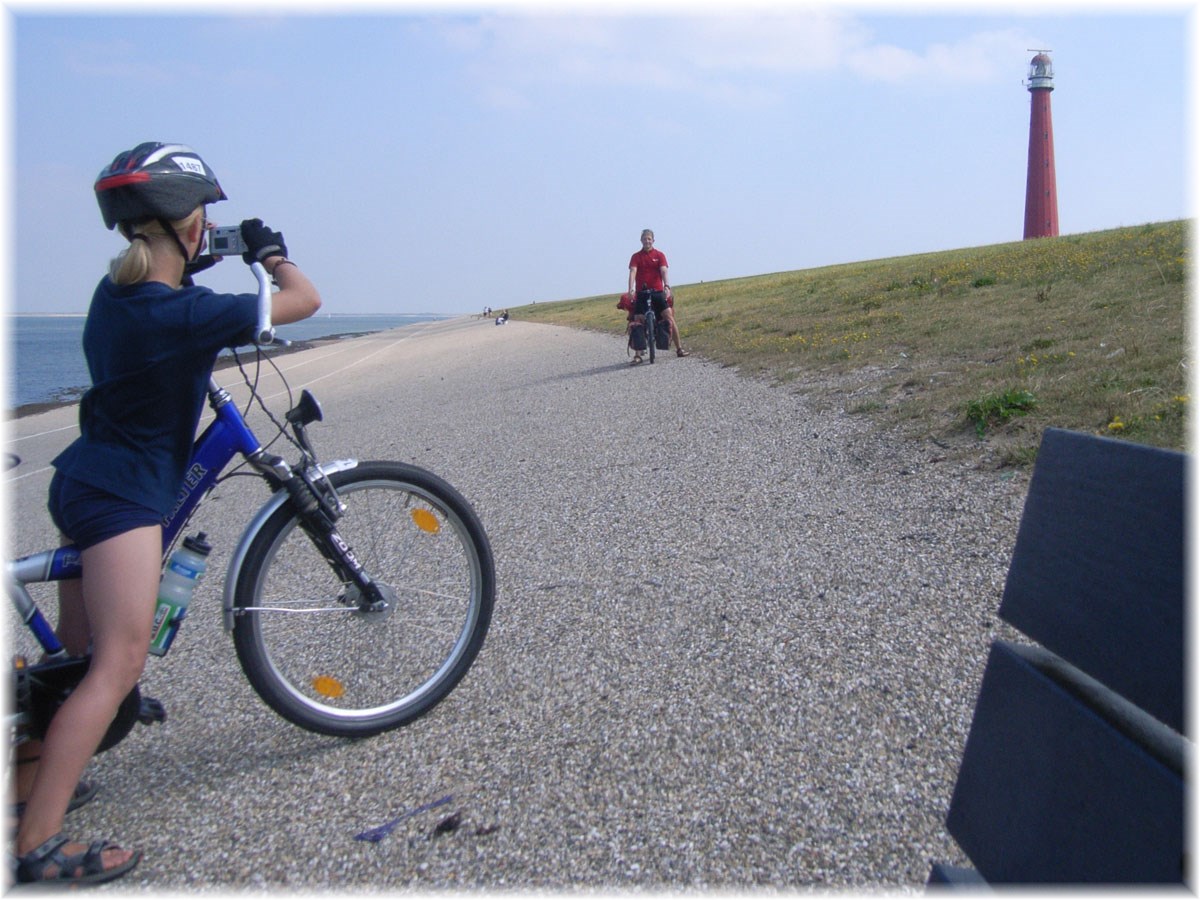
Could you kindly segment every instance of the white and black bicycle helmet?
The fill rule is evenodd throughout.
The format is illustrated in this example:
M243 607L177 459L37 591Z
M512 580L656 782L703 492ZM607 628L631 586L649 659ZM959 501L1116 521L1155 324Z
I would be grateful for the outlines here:
M153 220L168 223L185 218L198 206L227 199L213 172L199 155L187 145L156 142L147 142L119 155L98 176L94 188L106 227L110 230L117 226Z

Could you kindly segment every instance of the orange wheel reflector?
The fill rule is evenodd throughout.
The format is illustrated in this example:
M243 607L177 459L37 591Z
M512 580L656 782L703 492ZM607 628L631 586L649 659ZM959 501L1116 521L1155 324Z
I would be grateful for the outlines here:
M315 676L312 682L312 686L317 693L323 696L331 698L337 698L343 696L345 692L344 687L341 682L336 679L326 675Z
M440 529L440 525L436 517L430 511L423 509L414 509L411 514L412 519L418 528L428 533L437 533Z

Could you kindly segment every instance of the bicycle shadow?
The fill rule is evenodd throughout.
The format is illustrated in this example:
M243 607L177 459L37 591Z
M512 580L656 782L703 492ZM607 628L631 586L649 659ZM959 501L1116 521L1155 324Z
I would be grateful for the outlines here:
M563 373L539 379L535 384L550 384L594 377L617 372L631 368L629 361L591 367L584 370Z

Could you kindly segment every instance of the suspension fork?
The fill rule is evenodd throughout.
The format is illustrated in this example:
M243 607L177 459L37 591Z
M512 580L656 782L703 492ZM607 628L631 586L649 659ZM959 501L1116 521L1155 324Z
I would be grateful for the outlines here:
M301 526L342 582L352 582L360 591L360 609L369 612L379 612L386 608L387 604L374 580L366 573L353 550L336 529L336 522L345 508L333 497L326 497L306 478L298 473L284 485L298 513Z

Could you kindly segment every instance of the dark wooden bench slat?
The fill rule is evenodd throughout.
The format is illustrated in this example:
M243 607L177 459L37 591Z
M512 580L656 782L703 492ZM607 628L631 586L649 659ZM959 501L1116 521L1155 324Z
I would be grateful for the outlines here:
M978 872L974 869L949 865L935 862L932 866L926 887L970 889L986 888L987 883Z
M1044 651L999 641L992 646L946 825L983 877L990 883L1179 883L1183 878L1184 779L1043 671Z
M1039 643L1133 701L1176 730L1184 731L1185 458L1184 454L1050 428L1045 433L1031 483L1000 610L1001 617Z

